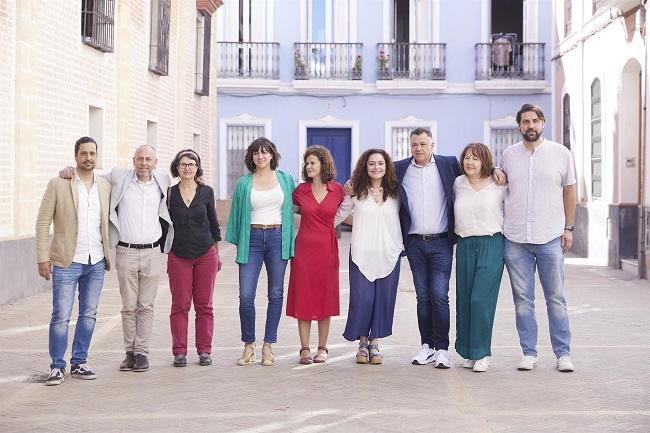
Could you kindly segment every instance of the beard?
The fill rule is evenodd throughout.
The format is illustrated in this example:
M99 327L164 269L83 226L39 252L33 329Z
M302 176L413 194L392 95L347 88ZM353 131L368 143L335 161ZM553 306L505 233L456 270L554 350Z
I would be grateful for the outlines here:
M534 131L520 132L524 140L528 142L536 142L541 136L542 131L536 131L532 130Z

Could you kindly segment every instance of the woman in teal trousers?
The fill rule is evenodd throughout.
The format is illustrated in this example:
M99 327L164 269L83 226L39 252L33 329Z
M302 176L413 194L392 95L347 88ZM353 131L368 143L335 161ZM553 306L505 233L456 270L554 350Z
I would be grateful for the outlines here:
M456 351L466 360L463 366L477 372L487 371L491 354L491 338L497 300L504 266L503 207L506 187L497 185L492 179L493 161L488 147L481 143L470 143L462 152L460 158L462 175L457 178L454 185L454 196L455 232L459 236L456 251Z

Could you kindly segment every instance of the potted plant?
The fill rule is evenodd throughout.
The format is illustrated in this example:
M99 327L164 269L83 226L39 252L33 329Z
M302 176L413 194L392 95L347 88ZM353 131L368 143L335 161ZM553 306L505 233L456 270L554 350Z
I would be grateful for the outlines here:
M294 65L295 69L294 78L299 79L306 79L306 69L302 54L300 50L296 48L294 55Z
M389 55L384 50L380 50L378 58L379 74L379 79L390 79L389 60Z
M354 65L352 69L352 79L355 80L360 80L362 77L362 66L363 60L361 55L357 55L355 61Z

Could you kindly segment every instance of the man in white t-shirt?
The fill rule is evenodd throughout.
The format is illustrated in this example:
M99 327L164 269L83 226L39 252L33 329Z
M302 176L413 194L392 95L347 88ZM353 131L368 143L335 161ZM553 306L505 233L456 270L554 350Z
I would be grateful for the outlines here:
M576 199L574 164L571 152L564 146L541 137L545 122L544 114L539 107L531 104L524 104L515 117L524 140L505 150L502 157L502 167L508 178L508 192L506 196L504 217L505 251L504 257L511 283L516 314L516 323L523 355L518 370L532 370L537 362L537 324L535 316L535 268L539 269L539 276L546 301L552 347L557 359L557 369L566 372L575 371L569 355L571 335L567 308L564 293L564 252L571 248Z

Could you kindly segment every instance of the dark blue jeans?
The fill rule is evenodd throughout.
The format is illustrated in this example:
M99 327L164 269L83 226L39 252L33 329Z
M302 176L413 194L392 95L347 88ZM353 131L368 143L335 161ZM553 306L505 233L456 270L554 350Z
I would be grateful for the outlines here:
M281 228L267 229L252 229L250 235L248 263L239 265L239 279L240 301L239 310L242 339L245 343L255 342L255 299L259 276L261 271L262 263L264 263L267 271L268 287L268 301L264 342L275 343L277 339L277 330L282 311L283 301L283 287L284 277L287 261L282 259L282 233Z
M447 238L425 241L421 237L409 236L406 245L407 256L413 276L413 280L416 292L418 325L421 338L421 344L428 344L431 348L447 350L449 345L450 312L448 295L453 255L453 247Z

